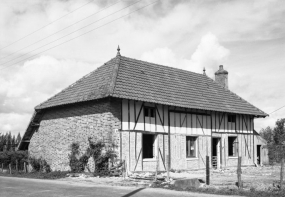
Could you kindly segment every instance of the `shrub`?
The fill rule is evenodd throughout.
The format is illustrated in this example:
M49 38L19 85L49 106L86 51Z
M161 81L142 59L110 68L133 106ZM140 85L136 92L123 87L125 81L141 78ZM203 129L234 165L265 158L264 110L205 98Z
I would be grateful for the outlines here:
M95 164L95 170L94 174L96 175L103 176L109 175L110 173L108 168L109 160L114 161L117 156L115 152L112 147L114 147L114 145L110 146L108 146L104 143L101 141L93 142L90 137L88 140L89 142L89 147L87 150L88 155L92 156Z
M87 165L89 157L85 154L83 154L80 158L79 155L79 144L74 142L74 143L71 144L71 154L69 156L69 165L71 169L71 172L75 173L79 173L84 171L86 165Z
M50 165L46 162L47 161L41 158L30 157L29 160L29 162L32 167L34 171L39 172L43 172L47 173L51 172L51 170Z

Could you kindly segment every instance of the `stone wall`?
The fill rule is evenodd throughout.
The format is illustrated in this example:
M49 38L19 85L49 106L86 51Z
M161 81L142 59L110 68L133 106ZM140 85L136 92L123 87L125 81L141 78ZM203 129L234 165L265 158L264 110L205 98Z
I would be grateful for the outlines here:
M113 141L117 146L117 150L119 154L119 132L115 132L115 129L121 129L121 101L113 99L106 99L104 100L87 102L49 109L45 113L40 123L40 126L37 132L35 132L30 142L29 151L31 156L40 157L44 158L51 166L52 170L69 170L69 160L68 156L71 150L70 145L74 142L78 142L80 145L80 152L84 153L88 146L88 138L90 137L94 140L103 140L107 142Z

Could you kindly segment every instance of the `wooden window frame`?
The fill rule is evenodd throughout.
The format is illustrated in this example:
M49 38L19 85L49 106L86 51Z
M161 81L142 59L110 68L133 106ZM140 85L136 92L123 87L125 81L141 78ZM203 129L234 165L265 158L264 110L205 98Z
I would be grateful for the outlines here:
M198 137L196 136L186 136L185 141L186 139L186 158L197 158L197 145ZM191 151L188 155L189 150L187 150L191 147L191 138L194 139L194 155L191 155ZM188 144L188 140L190 143L190 144Z
M143 141L142 146L142 151L143 155L142 153L142 158L145 160L154 159L156 154L156 142L155 144L156 140L156 135L154 134L142 134ZM151 148L152 152L152 157L146 157L146 155L144 154L146 154L145 150L146 150L144 146L146 145L144 136L146 136L147 135L151 135L153 138L152 145L151 143L152 149Z
M155 107L144 106L144 117L153 118L155 118L156 114Z
M236 115L231 114L229 115L228 116L228 122L231 123L236 123Z
M238 147L237 136L228 136L228 157L237 157L238 155ZM234 140L229 140L232 139Z

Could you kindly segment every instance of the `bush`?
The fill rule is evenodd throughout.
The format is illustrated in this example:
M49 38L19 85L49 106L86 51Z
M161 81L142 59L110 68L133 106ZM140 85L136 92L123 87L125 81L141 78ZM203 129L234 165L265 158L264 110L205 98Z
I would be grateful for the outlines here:
M50 165L46 162L47 161L41 158L30 157L29 159L29 163L32 167L34 171L38 172L42 172L47 173L51 172L51 170Z
M69 156L69 165L71 169L71 172L75 173L79 173L84 171L86 165L87 165L89 157L85 154L83 154L80 158L79 155L79 144L77 143L72 143L71 146L71 154Z
M108 167L108 162L110 158L113 162L117 156L114 151L112 147L114 147L114 145L110 146L107 146L104 142L100 141L95 142L91 141L91 138L88 138L89 144L89 146L86 151L82 156L79 156L80 152L79 151L79 144L77 143L72 143L71 146L71 153L69 156L69 163L71 170L71 172L75 173L79 173L84 171L85 167L87 166L88 160L91 156L93 158L95 165L95 170L94 174L97 175L102 176L109 175L110 173Z
M109 175L110 173L108 168L109 160L114 161L117 156L115 152L112 147L114 147L114 145L110 146L108 146L104 143L102 141L92 142L90 138L88 139L89 143L89 149L88 147L87 152L91 157L92 155L95 165L95 170L94 174L96 175L103 176Z

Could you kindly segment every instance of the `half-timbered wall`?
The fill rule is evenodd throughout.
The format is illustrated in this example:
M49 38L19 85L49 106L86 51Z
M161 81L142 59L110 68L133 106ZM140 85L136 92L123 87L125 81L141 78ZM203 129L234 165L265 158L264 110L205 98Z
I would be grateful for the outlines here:
M253 132L253 117L248 115L212 112L204 110L194 110L155 104L123 99L122 102L122 123L121 140L122 140L120 157L126 160L129 171L147 171L156 169L157 159L159 160L158 167L159 170L166 170L167 166L168 150L168 132L170 132L171 162L171 168L176 169L190 169L205 168L206 155L210 156L211 161L213 150L212 138L218 138L219 142L217 146L218 156L218 167L229 166L237 166L237 156L229 156L228 148L229 144L228 140L230 136L236 136L238 144L238 153L242 158L242 165L253 165L255 156ZM143 139L143 134L155 134L155 141L153 146L154 158L143 159ZM196 156L192 158L186 158L186 136L191 136L196 137ZM153 116L145 116L145 108L151 108L155 112ZM234 121L229 119L229 115L234 115Z

